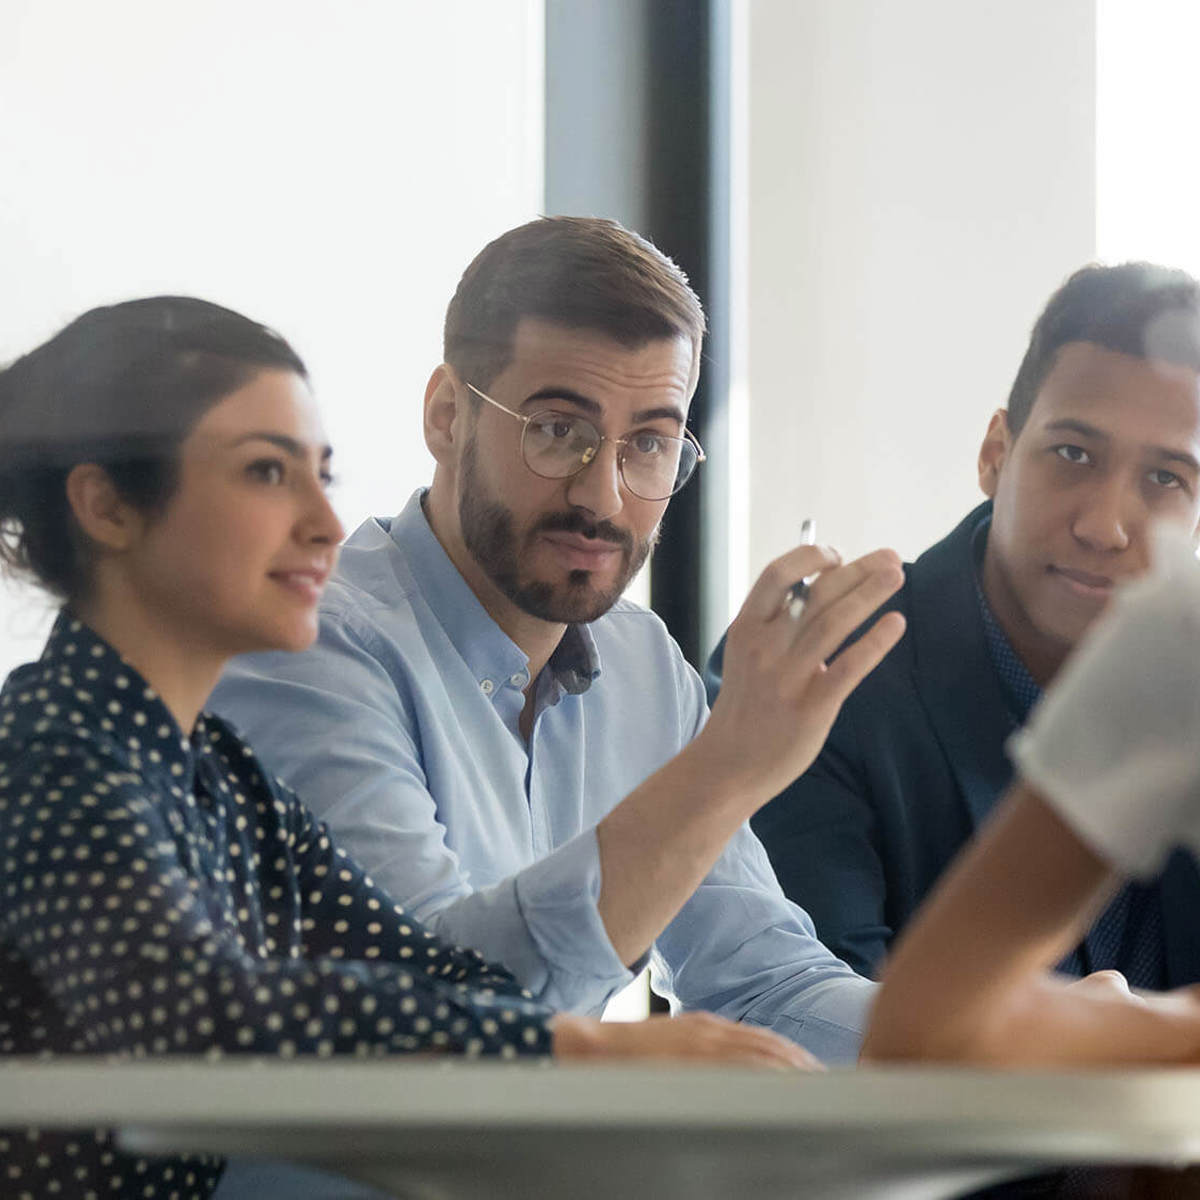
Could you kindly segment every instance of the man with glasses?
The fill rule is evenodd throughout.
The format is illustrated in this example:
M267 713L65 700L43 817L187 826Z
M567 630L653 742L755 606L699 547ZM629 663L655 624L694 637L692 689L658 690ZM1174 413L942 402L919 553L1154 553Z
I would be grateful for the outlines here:
M872 988L818 943L806 914L785 899L746 820L813 759L844 697L900 637L904 622L892 616L826 667L837 646L902 582L897 557L886 550L844 566L828 548L806 545L781 558L759 579L733 629L725 691L710 720L701 683L655 616L621 597L652 548L669 499L705 457L685 423L698 372L705 317L683 274L654 247L610 221L554 217L533 222L497 238L469 266L447 311L444 356L425 389L424 433L437 465L432 483L391 520L368 520L349 538L323 604L319 644L305 655L259 655L239 661L214 697L380 883L436 932L506 963L539 998L560 1009L595 1012L652 957L656 984L678 1007L705 1009L776 1029L829 1061L855 1058ZM791 583L816 573L804 613L794 616L785 601Z

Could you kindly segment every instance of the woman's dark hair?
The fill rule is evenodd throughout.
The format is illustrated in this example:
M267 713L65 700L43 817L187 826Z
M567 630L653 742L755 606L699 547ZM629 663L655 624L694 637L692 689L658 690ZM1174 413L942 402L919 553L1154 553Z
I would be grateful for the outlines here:
M75 522L66 494L66 478L75 465L94 462L105 469L123 499L149 515L162 512L177 486L179 447L206 410L264 369L286 370L308 378L304 364L284 339L270 329L226 308L194 298L163 296L92 309L0 373L0 564L33 577L49 591L65 601L81 596L88 586L90 557L86 541Z

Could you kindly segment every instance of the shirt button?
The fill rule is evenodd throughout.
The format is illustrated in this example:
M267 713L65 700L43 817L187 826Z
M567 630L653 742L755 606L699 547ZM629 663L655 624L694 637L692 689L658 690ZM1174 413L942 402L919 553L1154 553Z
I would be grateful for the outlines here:
M528 684L529 680L528 675L524 672L517 672L510 677L509 682L514 688L523 688Z
M489 696L493 693L495 685L491 679L485 679L481 681L480 686L482 693Z

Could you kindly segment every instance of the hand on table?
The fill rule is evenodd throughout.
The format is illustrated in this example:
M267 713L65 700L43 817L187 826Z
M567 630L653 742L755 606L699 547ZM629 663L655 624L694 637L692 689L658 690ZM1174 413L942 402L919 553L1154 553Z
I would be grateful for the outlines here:
M781 1069L824 1070L823 1065L803 1048L761 1027L733 1022L706 1012L693 1012L674 1017L658 1016L635 1022L602 1022L597 1019L561 1013L551 1018L554 1056L563 1061L608 1060L617 1059L702 1062Z

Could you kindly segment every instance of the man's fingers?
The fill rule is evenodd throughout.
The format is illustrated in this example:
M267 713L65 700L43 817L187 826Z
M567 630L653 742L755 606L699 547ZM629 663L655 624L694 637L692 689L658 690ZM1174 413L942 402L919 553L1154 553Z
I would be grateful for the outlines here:
M837 551L828 546L812 545L798 547L771 562L762 572L751 589L739 615L760 621L768 621L781 614L788 591L794 584L807 577L839 566L841 558Z
M897 570L902 572L902 561L894 550L883 548L865 555L847 564L826 571L812 583L806 607L805 618L813 621L822 613L861 586L870 578L881 571Z
M840 706L854 689L879 663L900 639L906 628L906 620L901 613L891 612L884 615L856 642L842 651L829 666L821 683L828 693L828 699Z
M804 624L803 636L796 643L798 651L820 663L827 662L852 633L857 629L902 585L904 577L898 560L885 560L859 578L855 586L841 595L837 602L828 604Z

